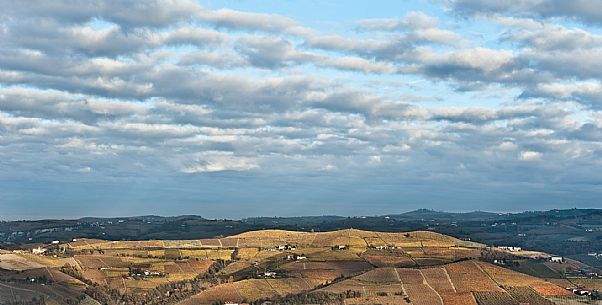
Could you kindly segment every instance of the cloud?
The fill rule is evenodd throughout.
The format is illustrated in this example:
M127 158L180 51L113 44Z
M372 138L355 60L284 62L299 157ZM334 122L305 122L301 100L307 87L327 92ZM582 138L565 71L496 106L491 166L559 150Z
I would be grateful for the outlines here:
M188 205L249 201L250 206L280 198L303 205L312 202L338 202L339 207L383 202L383 209L425 200L432 203L457 196L456 201L485 202L492 192L517 191L500 205L524 198L535 185L542 186L542 196L548 196L558 187L586 190L587 201L600 193L593 189L599 183L602 91L599 69L600 38L595 29L566 26L555 19L533 14L515 17L484 13L467 26L447 12L411 12L401 17L358 20L347 29L343 23L325 32L307 26L301 21L287 16L201 7L196 1L100 2L94 4L63 2L4 3L0 16L0 178L0 193L28 194L25 184L8 190L5 182L25 181L47 185L86 183L99 194L105 186L123 191L123 185L138 185L149 197L183 201ZM482 24L493 29L484 40L475 39L467 30ZM430 189L443 190L445 197L430 196ZM460 3L449 4L460 9Z
M464 42L464 38L460 35L451 31L439 28L439 20L432 16L427 15L421 12L409 12L403 18L397 19L365 19L359 21L360 30L367 31L385 31L407 33L405 39L417 43L434 43L446 45L456 45Z
M602 13L597 9L599 4L595 1L580 0L570 1L530 0L524 0L511 2L488 0L450 0L449 2L453 9L461 13L467 13L471 14L478 13L503 13L542 17L546 18L553 17L560 17L578 21L588 24L599 25L602 23Z
M195 1L189 0L152 0L141 3L129 0L116 3L109 1L100 1L93 3L83 3L78 1L68 0L54 1L51 3L39 0L26 3L14 3L11 1L3 1L3 7L7 8L6 12L15 16L26 17L35 16L46 19L51 19L66 23L76 24L89 22L101 15L103 19L130 27L142 27L146 26L157 27L162 27L178 21L185 20L191 18L193 13L202 9Z
M541 158L542 154L538 152L534 151L522 151L519 156L520 160L527 161L533 161L538 160Z
M257 168L258 166L251 158L241 157L235 157L232 153L214 152L209 151L204 153L196 154L193 158L192 162L197 164L180 169L182 172L188 174L213 172L230 171L248 171Z

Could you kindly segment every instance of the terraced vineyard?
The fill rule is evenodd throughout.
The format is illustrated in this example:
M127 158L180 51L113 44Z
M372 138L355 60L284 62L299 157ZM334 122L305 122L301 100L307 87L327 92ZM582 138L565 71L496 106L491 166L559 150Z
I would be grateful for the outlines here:
M553 298L567 297L571 293L547 280L524 274L478 260L484 245L457 240L451 237L431 232L388 233L351 230L315 233L269 230L248 232L220 239L129 241L80 240L65 244L47 246L47 255L34 255L30 253L3 251L0 256L0 304L22 303L26 298L47 299L47 304L64 304L63 298L71 303L92 304L97 301L107 304L221 304L227 302L251 302L272 299L281 300L309 295L308 300L324 297L350 304L479 305L515 304L548 305L553 304Z

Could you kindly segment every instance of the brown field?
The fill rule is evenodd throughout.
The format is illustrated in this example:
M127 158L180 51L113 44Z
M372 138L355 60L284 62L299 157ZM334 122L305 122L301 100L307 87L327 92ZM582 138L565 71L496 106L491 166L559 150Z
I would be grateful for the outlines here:
M229 275L235 273L252 266L252 264L248 262L238 261L237 261L230 264L223 269L221 270L221 274Z
M290 276L320 281L322 283L326 283L331 282L342 274L340 272L333 270L299 270L301 271L293 272L289 273Z
M308 254L310 261L363 261L360 257L358 252L351 249L346 250L342 251L333 251L329 248L324 249L323 247L320 251L312 254Z
M482 272L478 265L473 261L467 261L446 265L445 267L449 275L451 280L455 287L457 292L463 293L463 292L486 291L503 292L503 291L489 276Z
M51 305L59 305L64 304L65 300L72 300L73 303L81 293L82 294L81 290L76 289L58 284L44 285L45 286L36 285L9 283L0 283L0 304L9 304L13 302L22 302L22 304L26 304L34 298L39 299L43 298L46 300L46 304Z
M574 295L570 292L558 286L551 284L544 284L540 285L534 285L530 287L537 292L539 294L545 297L560 296L570 296Z
M442 268L429 268L427 269L421 269L420 271L423 276L428 284L436 291L441 295L455 294L456 292L455 288L453 287L449 277L447 274L446 269Z
M203 259L210 260L215 260L220 259L227 260L231 259L232 254L234 250L225 249L205 250L194 250L180 249L180 253L182 257L187 257Z
M555 305L552 302L544 298L532 289L528 287L506 287L505 290L517 301L521 304L538 305Z
M321 282L303 279L252 279L223 284L213 287L179 303L180 305L195 304L213 304L217 302L231 301L235 302L250 301L265 297L278 296L283 296L288 294L292 294L310 290L321 283Z
M55 283L70 285L81 287L86 286L83 282L57 270L51 268L45 267L46 268L31 269L20 271L16 271L0 270L0 280L8 281L13 280L25 280L31 278L45 277Z
M528 275L521 273L516 272L508 269L490 264L481 262L476 263L492 278L500 285L507 286L528 286L541 284L545 284L544 280Z
M593 289L602 290L602 279L571 279L570 282L572 283L565 285L561 286L564 287L573 287L578 286L583 287L586 289Z
M416 262L411 258L406 256L385 255L367 254L363 255L362 254L362 258L366 260L372 264L378 267L413 267L418 266Z
M427 285L419 284L404 284L403 287L413 305L444 305L443 300L440 295Z
M344 303L351 305L358 305L375 304L388 305L411 304L407 303L404 296L394 294L390 294L386 296L381 296L373 295L366 297L354 298L346 299Z
M24 257L18 254L8 253L10 254L0 254L0 268L10 270L22 270L42 268L46 266L45 265L35 262Z
M472 293L459 293L457 294L444 295L442 296L445 305L477 305L477 303Z
M576 285L572 282L566 279L547 279L545 280L549 282L564 288L566 288L575 286Z
M435 258L419 257L421 258L416 258L412 259L416 262L417 265L422 267L435 266L441 265L452 262L452 260L439 258Z
M360 281L356 279L350 279L344 281L335 283L321 289L322 291L326 291L338 293L344 292L349 290L354 291L359 291L363 296L372 298L378 296L378 294L386 293L389 295L403 295L403 289L401 283L376 283L366 282Z
M392 284L390 283L398 284L400 283L400 279L396 269L392 268L378 268L355 277L355 279L361 282L367 283L372 283L383 284L381 283Z
M182 248L180 249L189 248L202 248L203 246L200 240L167 240L163 241L165 249L166 248Z
M403 284L404 289L413 304L422 305L438 304L443 305L443 300L439 294L425 280L420 269L396 269L396 271Z
M223 302L227 301L234 302L239 302L244 301L243 296L239 293L234 284L230 283L227 283L216 286L210 288L204 291L189 298L178 303L178 305L188 305L209 304L213 304L216 302Z
M124 267L128 267L128 263L121 260L121 258L112 256L104 255L77 255L73 257L76 258L75 259L83 269L95 269L117 267L115 268Z
M28 253L17 254L17 255L24 258L29 261L43 265L47 267L55 268L59 268L67 264L74 267L78 267L78 263L72 258L64 258L48 256L36 255Z
M362 261L340 261L338 262L293 262L280 266L281 269L291 272L302 273L308 271L322 271L331 272L337 276L343 275L344 276L348 276L355 275L373 268L370 264Z
M512 298L508 293L504 291L500 292L494 291L475 291L473 293L479 305L519 305L518 301Z

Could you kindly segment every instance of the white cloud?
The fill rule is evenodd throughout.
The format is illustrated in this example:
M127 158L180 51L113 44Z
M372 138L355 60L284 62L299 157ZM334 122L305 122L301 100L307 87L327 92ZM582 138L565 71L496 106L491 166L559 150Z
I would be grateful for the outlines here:
M451 185L460 189L493 191L492 185L511 185L525 192L530 184L574 186L576 177L597 177L600 167L602 128L602 88L600 84L600 38L595 30L556 24L557 19L531 14L519 18L490 14L475 21L454 18L443 11L436 17L416 11L399 18L361 20L358 28L345 28L344 22L323 33L287 16L202 7L195 1L154 1L129 7L128 2L67 6L60 2L11 3L3 5L0 53L0 179L103 182L160 181L170 188L187 191L201 186L223 192L225 198L259 189L270 196L282 188L298 195L300 201L347 198L349 189L360 192L372 202L404 197L398 185L422 185L437 189ZM483 40L472 40L462 22L482 22L494 27ZM296 193L296 187L315 190L316 198ZM584 188L600 182L593 179L577 183ZM236 191L223 191L234 184Z
M525 161L531 161L540 160L540 159L542 155L540 152L532 151L521 151L519 155L519 159Z
M208 152L196 154L192 162L196 164L182 168L181 171L188 174L212 172L231 171L248 171L257 168L259 166L254 159L241 156L236 156L232 153L222 152L214 152Z

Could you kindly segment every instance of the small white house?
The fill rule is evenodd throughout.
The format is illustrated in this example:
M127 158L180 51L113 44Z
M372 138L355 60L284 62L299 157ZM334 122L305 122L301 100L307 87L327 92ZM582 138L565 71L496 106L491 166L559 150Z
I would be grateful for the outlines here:
M56 244L59 244L61 242L57 240L55 240L50 243L54 245Z
M560 256L552 256L551 258L550 256L550 261L553 262L558 263L562 263L564 262L564 258Z
M46 252L48 250L46 249L41 247L37 247L37 248L32 249L32 253L38 255L40 255Z

